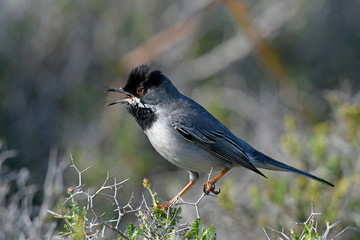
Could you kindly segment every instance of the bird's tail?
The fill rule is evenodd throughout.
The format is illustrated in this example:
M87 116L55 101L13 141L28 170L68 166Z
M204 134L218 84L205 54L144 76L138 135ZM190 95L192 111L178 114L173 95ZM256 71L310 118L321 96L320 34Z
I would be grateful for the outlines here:
M255 167L260 168L278 171L286 171L291 172L305 176L313 179L320 182L328 185L333 187L335 186L331 183L327 181L308 173L285 164L275 160L257 151L252 157L252 163Z

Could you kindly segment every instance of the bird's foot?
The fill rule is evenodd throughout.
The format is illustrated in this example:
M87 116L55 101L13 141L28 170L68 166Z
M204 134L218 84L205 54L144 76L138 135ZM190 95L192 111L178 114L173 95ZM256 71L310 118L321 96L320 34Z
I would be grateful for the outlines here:
M204 183L204 187L203 192L204 190L205 195L209 195L210 191L211 192L216 195L218 195L220 193L221 189L220 188L217 192L215 189L215 182L212 180L210 180Z
M164 212L167 212L170 207L171 207L172 203L168 202L164 202L163 204L159 204L158 202L157 207Z

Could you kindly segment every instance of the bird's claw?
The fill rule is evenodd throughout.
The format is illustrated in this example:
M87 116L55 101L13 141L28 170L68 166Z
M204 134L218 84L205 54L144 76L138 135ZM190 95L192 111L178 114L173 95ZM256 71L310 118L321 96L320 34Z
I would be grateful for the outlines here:
M205 195L209 195L210 191L211 192L216 195L218 195L220 193L221 189L219 187L219 190L215 190L215 184L214 182L210 180L210 181L205 182L203 192L204 190Z
M160 204L158 202L157 207L164 212L167 212L171 205L171 203L170 203L164 202L166 203Z

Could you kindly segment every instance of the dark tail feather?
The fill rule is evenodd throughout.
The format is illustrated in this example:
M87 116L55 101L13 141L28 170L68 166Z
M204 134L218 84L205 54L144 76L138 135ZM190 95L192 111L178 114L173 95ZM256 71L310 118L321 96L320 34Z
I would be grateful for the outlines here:
M258 168L262 168L267 169L281 171L287 171L302 175L313 179L320 182L328 185L334 188L334 184L308 173L285 164L275 160L265 155L260 152L258 152L256 157L255 158L254 166Z

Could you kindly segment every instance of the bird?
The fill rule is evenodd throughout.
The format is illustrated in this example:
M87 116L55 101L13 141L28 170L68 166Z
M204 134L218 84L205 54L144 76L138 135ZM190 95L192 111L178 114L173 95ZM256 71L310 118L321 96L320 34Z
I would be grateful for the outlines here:
M110 106L120 103L124 104L128 112L133 116L140 127L147 136L151 144L160 155L173 164L188 171L189 175L189 182L168 204L172 204L176 201L189 189L193 186L199 177L199 173L213 170L221 172L212 179L205 182L203 190L206 195L210 193L217 195L220 191L215 189L215 183L234 167L242 167L252 171L263 177L267 178L259 169L264 169L296 173L333 187L332 183L306 172L277 161L254 148L244 141L236 136L226 127L203 107L193 100L180 93L168 77L159 70L153 70L149 64L143 64L133 68L129 74L125 85L119 88L111 88L106 91L120 93L125 96L108 104Z

